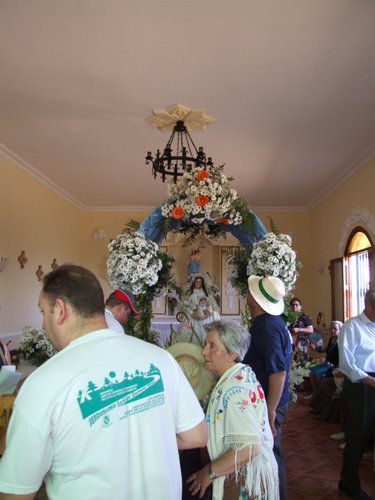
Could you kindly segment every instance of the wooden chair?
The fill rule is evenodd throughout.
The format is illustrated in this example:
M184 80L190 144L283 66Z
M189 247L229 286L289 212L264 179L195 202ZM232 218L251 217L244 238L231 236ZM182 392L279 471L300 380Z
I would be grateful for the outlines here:
M8 343L4 342L5 341L0 340L0 357L3 365L10 365L11 363L11 355L8 347Z
M16 395L9 395L7 394L0 397L0 455L2 455L4 451L5 447L5 441L6 433L13 407L14 402Z

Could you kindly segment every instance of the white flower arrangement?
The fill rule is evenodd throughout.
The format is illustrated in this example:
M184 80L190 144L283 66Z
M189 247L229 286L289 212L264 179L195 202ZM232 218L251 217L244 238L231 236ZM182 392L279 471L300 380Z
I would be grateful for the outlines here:
M41 329L33 328L28 326L23 329L23 334L20 340L20 346L27 360L32 364L36 366L40 366L46 361L53 356L56 352L53 346L49 340L45 331Z
M168 199L161 207L163 217L179 220L184 223L202 224L203 222L208 221L228 225L240 225L243 221L243 217L236 206L236 200L238 200L237 192L229 186L229 180L222 172L223 166L216 167L212 166L209 170L205 170L200 167L193 167L184 173L177 183L168 185L169 195Z
M289 374L289 381L290 403L296 403L298 398L296 388L303 382L305 378L309 377L310 373L310 368L315 364L312 362L306 362L304 363L293 360L290 367Z
M303 266L296 259L296 253L291 247L292 240L290 236L286 234L277 234L271 232L266 235L264 239L254 243L252 253L249 262L248 274L255 275L260 277L273 276L280 278L283 282L287 293L293 289L298 275L298 270Z
M129 289L135 296L144 293L148 287L156 284L159 278L158 273L162 267L162 262L158 255L158 244L146 239L143 233L139 232L133 233L122 233L109 243L109 256L107 262L107 270L109 282L112 288L122 288Z

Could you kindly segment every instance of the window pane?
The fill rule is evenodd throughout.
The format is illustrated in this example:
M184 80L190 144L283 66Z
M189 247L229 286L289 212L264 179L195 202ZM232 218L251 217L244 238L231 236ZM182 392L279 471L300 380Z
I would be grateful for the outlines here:
M360 231L359 231L354 234L349 244L348 251L348 253L350 253L365 249L370 247L371 243L366 234Z
M370 277L368 251L357 253L347 257L348 261L348 285L347 289L348 293L349 311L347 311L346 318L358 315L364 309L364 300L365 294L369 287Z

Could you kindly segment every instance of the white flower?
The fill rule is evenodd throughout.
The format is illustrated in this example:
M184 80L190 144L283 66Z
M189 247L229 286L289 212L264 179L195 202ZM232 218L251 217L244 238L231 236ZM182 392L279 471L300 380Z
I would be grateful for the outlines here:
M252 255L249 261L249 266L252 274L262 277L269 276L277 276L283 281L286 291L289 292L293 287L296 281L298 273L298 268L302 265L296 261L296 255L291 246L292 241L289 235L283 234L277 235L271 232L266 235L264 239L258 242L254 243Z
M55 350L48 338L45 331L36 328L28 327L23 328L23 334L20 340L20 346L26 356L26 359L30 361L33 365L39 366L42 364L55 354Z
M162 267L162 261L157 257L158 245L151 241L146 239L143 233L138 232L131 234L119 234L116 239L110 242L108 246L110 254L107 261L107 271L110 284L114 288L125 288L130 290L136 295L145 291L148 286L156 285L158 278L158 272Z
M176 184L170 184L168 188L169 196L168 200L164 203L161 209L163 217L173 217L173 210L178 207L184 209L184 215L181 222L191 222L197 224L201 224L205 221L214 222L221 218L228 219L232 225L240 225L243 221L241 214L232 208L234 202L238 197L237 192L229 187L229 182L226 176L221 173L222 167L211 167L207 173L209 177L201 181L198 174L203 171L201 167L193 167L190 171L186 171ZM207 197L207 203L202 206L196 202L199 196Z

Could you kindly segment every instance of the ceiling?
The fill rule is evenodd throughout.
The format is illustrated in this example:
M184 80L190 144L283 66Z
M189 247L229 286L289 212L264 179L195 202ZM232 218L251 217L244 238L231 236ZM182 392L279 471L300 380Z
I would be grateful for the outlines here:
M0 152L84 209L135 207L153 207L167 199L167 185L152 178L150 168L144 164L145 152L163 148L170 134L152 127L145 122L154 109L162 109L178 103L193 108L202 108L216 120L203 131L192 132L193 141L219 164L225 163L225 173L235 179L232 185L252 208L309 209L336 185L360 168L375 152L375 2L371 0L206 0L0 0Z

